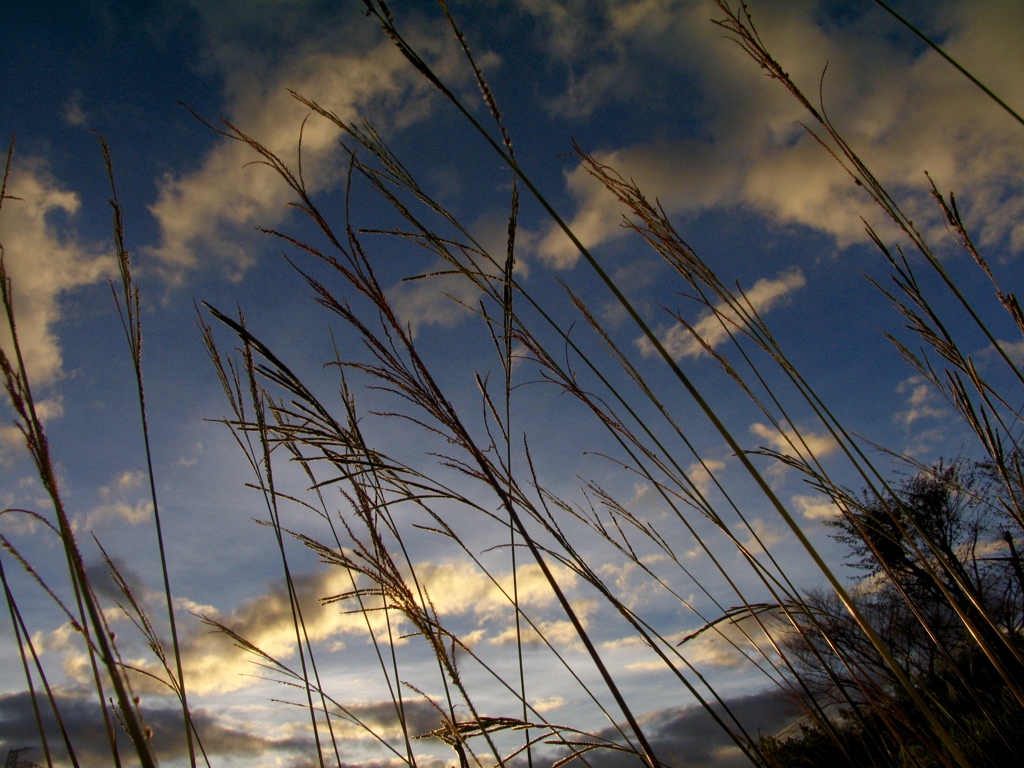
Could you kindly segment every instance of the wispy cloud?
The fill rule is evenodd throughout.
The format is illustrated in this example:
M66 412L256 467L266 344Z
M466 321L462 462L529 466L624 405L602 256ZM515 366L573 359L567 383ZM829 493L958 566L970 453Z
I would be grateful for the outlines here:
M398 283L387 290L387 296L402 323L408 327L414 336L425 326L447 329L453 328L470 315L470 310L479 300L480 293L472 283L458 274L433 275L419 280ZM435 266L438 271L451 269L450 265L442 263Z
M939 406L941 399L934 387L921 376L915 375L901 382L897 388L897 393L905 396L905 407L896 413L896 420L905 427L909 427L921 419L931 419L941 416L946 412Z
M1019 366L1024 365L1024 341L1005 341L1001 340L997 342L1000 348L1013 362ZM997 352L991 348L987 352L993 355Z
M455 265L439 257L435 262L422 268L421 274L429 276L414 280L401 282L387 289L387 296L401 321L416 334L424 327L452 328L468 317L477 309L482 293L474 283L457 273ZM451 255L469 270L487 275L496 282L500 280L507 250L508 216L506 211L490 211L479 217L467 228L475 242L464 242L470 254L459 253L455 247L450 247ZM514 269L517 278L526 278L529 272L528 262L522 258L522 253L530 248L531 234L521 229L516 235L517 257Z
M93 508L85 517L82 527L87 530L106 524L120 522L136 525L149 520L153 512L152 501L147 498L139 498L139 492L145 484L146 476L143 472L136 470L125 470L116 476L112 482L99 488L98 493L102 503Z
M707 354L704 344L713 349L723 344L733 335L747 327L747 323L734 308L724 303L718 303L713 310L706 311L690 329L681 324L673 325L661 335L660 342L675 360ZM791 293L805 286L806 280L800 269L791 269L772 279L762 278L744 293L744 309L748 311L751 307L757 314L762 315L776 306ZM654 353L654 346L644 337L639 337L636 343L643 353L649 355Z
M755 555L764 553L766 549L783 540L783 533L773 525L760 518L756 518L749 521L749 526L741 523L735 526L736 538L750 554Z
M714 478L726 469L726 463L722 461L714 459L706 459L702 462L693 462L686 470L687 475L696 488L699 493L705 496L712 490Z

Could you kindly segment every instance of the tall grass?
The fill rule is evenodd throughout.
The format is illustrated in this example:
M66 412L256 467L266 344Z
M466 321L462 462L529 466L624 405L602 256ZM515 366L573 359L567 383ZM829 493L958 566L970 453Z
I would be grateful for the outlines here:
M103 609L91 583L71 519L62 498L54 462L32 390L18 336L14 307L13 287L0 255L0 294L12 340L11 356L0 349L0 362L5 386L27 448L52 507L53 518L28 510L5 510L6 514L25 514L44 524L58 538L67 562L67 575L74 602L70 607L45 581L40 570L29 563L7 537L0 538L5 549L37 580L80 634L89 660L95 693L101 709L113 764L121 764L116 730L123 727L131 741L131 752L144 767L157 765L150 743L151 733L143 719ZM71 764L77 765L76 753L62 722L57 701L47 680L29 628L23 623L18 603L4 573L0 572L28 687L39 725L42 748L48 764L53 762L36 695L37 678L47 692L44 701L52 710ZM139 400L145 425L145 410L141 370L138 294L132 285L127 251L124 247L120 208L113 192L113 171L105 143L101 146L111 175L115 243L123 282L124 322L137 377ZM0 206L5 199L14 146L11 140L0 195ZM177 677L175 687L181 698L186 716L184 729L189 732L183 681ZM161 561L166 586L166 560ZM107 707L109 688L115 694ZM148 437L144 451L149 459ZM162 655L159 643L153 649ZM169 585L166 599L170 610Z
M786 759L785 741L752 734L692 649L714 636L804 711L803 729L854 764L969 766L986 759L979 747L995 741L1019 759L1014 723L1024 711L1021 589L995 601L977 563L924 522L873 446L849 431L796 367L742 289L734 288L688 245L662 210L638 186L577 148L583 167L621 202L625 224L670 266L681 289L718 320L732 344L723 352L697 338L742 396L763 413L788 451L746 445L735 423L669 351L605 266L580 241L517 160L495 98L450 12L440 6L481 90L486 122L439 78L408 42L386 4L366 0L366 12L426 79L434 84L507 165L511 182L505 248L492 253L444 206L429 195L370 125L348 123L311 98L294 94L313 114L342 130L349 153L348 196L372 191L388 202L400 225L362 230L345 208L337 214L308 191L302 174L238 126L210 126L246 146L292 191L292 206L314 228L264 230L286 248L297 272L349 341L331 362L338 374L338 398L322 398L261 340L244 317L208 306L199 313L202 334L230 410L224 421L251 467L276 541L291 611L297 662L268 654L221 619L205 617L302 698L319 766L348 763L341 727L361 729L395 763L422 764L440 740L463 767L521 761L554 765L629 755L654 768L687 759L660 751L644 723L645 697L623 683L627 673L596 638L594 621L571 598L577 581L600 601L599 622L619 622L679 688L679 701L696 700L753 765L770 766ZM977 440L969 458L985 469L985 491L960 474L906 463L925 487L974 501L994 523L974 528L974 545L999 546L1004 581L1021 569L1017 552L1024 523L1019 405L1024 375L998 341L1003 318L1024 334L1024 314L975 246L953 197L932 189L936 205L972 262L992 283L992 307L969 302L934 249L824 113L799 90L765 46L745 9L720 2L720 27L808 111L808 130L892 220L904 240L893 245L868 228L891 275L878 285L916 341L890 337L907 364L949 400ZM492 341L499 378L475 374L480 400L469 405L447 393L445 361L431 360L378 279L378 243L408 243L445 263L435 274L473 286L473 317ZM117 705L107 722L112 759L120 760L112 717L125 725L140 763L155 764L144 722L131 694L131 674L119 658L66 513L18 347L10 281L3 274L4 302L15 343L13 359L0 359L26 444L53 503L54 519L32 511L62 539L76 603L65 611L90 654L98 702L113 688ZM521 435L526 421L518 387L529 376L552 385L606 430L620 476L648 483L668 515L655 521L638 514L610 488L588 479L579 498L563 498L534 458L538 443L559 435ZM346 610L362 616L400 736L387 735L331 686L320 646L311 638L293 564L296 541L349 579L347 591L320 597L323 610ZM571 316L546 304L515 270L520 189L532 196L573 243L586 265L655 353L656 366L621 343L579 291L563 283ZM515 619L515 664L460 636L457 617L439 608L422 558L425 538L441 543L496 587ZM887 607L851 587L776 493L765 470L775 461L797 471L838 509L840 526L886 587ZM534 638L609 725L602 733L549 720L537 705L527 658ZM171 636L169 652L122 578L126 611L147 638L179 703L193 765L193 732L159 515L154 515ZM596 546L643 577L650 592L700 617L699 630L679 634L635 602L592 556ZM119 302L136 376L147 457L149 452L140 350L139 306L114 193L115 238L122 279ZM752 492L792 534L828 589L816 593L775 553L748 511ZM888 621L896 612L953 672L930 688L893 643ZM60 721L57 696L35 696L36 685L50 690L16 595L6 592L30 692ZM692 439L697 413L744 469L745 480L723 486ZM541 574L571 630L569 639L541 620L521 595L519 578L529 567ZM966 331L981 333L995 349L1007 375L985 377L959 343ZM384 451L366 425L398 420L429 452ZM288 506L316 513L319 529L290 530L281 513ZM841 462L816 456L811 436L825 432L840 449ZM363 413L358 398L365 387L390 403L385 413ZM409 640L436 662L428 675L402 649ZM437 727L417 733L411 714L425 704ZM972 727L958 723L953 703L972 696ZM297 467L307 483L301 495L279 481ZM493 536L484 550L466 534L466 520ZM970 693L981 678L999 691L998 702ZM4 548L38 580L39 571L5 538ZM949 294L960 315L939 314ZM37 712L47 763L52 756ZM918 581L908 588L907 563Z

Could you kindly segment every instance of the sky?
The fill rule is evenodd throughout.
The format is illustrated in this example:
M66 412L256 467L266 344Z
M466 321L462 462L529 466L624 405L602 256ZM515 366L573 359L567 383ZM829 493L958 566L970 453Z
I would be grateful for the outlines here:
M202 304L236 315L340 417L345 416L334 359L366 360L356 332L317 303L300 269L367 311L335 272L260 227L322 244L279 177L247 145L224 134L236 127L297 169L313 198L336 226L385 231L402 226L394 210L350 168L340 130L292 96L298 93L351 124L367 121L431 196L486 248L503 259L513 179L507 165L443 96L408 63L358 2L189 0L54 2L6 8L0 34L0 129L13 146L0 232L24 357L81 549L103 600L117 599L96 542L107 549L166 637L152 507L131 361L111 285L119 280L112 238L110 187L97 135L108 142L142 309L143 363L155 480L194 716L213 765L313 766L312 735L295 696L196 616L210 615L289 664L297 662L279 551L247 459L224 424L229 408L196 321L210 322L226 352L238 343ZM673 270L622 224L622 205L586 172L573 144L637 184L727 286L739 285L795 365L845 426L865 442L928 463L977 449L950 406L903 362L883 332L901 334L902 320L875 286L888 272L864 225L900 242L873 202L803 126L810 116L711 22L722 13L705 0L451 0L449 5L500 108L521 168L613 279L746 448L788 451L784 433L797 429L843 484L857 482L807 408L794 407L776 431L680 321L725 355L730 340ZM1019 290L1024 236L1024 131L873 1L753 0L749 10L768 48L861 156L980 302L992 291L957 251L928 189L953 192L973 236L1007 291ZM721 576L593 413L554 384L520 346L512 376L511 425L518 476L585 510L600 486L634 517L659 529L678 561L639 535L636 563L556 508L579 551L628 607L677 642L737 602ZM561 287L572 289L657 388L696 453L677 445L675 458L725 511L711 476L732 493L751 528L726 522L757 558L772 555L802 589L823 583L792 533L746 482L737 459L660 364L642 335L532 194L521 185L515 272L518 284L633 398L639 397ZM360 236L378 279L444 392L482 440L488 423L477 377L498 393L504 373L477 306L481 294L417 244L369 232ZM399 508L409 558L443 620L504 680L517 680L514 614L502 592L512 584L507 525L468 506L438 503L437 511L462 541L439 535L420 509ZM592 586L552 555L551 566L659 751L685 766L742 766L742 754ZM349 576L293 540L286 547L328 692L397 745L399 732L362 615L318 600L350 590ZM578 677L533 638L525 644L527 699L548 721L605 735L610 723L581 687L611 701L539 568L523 551L516 563L521 603ZM1012 107L1024 107L1024 8L1009 0L892 3ZM2 561L85 764L105 765L81 642L65 618L5 548ZM439 456L456 448L397 411L424 421L414 408L353 369L348 382L369 443L495 512L496 498ZM64 598L62 555L51 532L20 509L54 518L6 401L0 426L0 532ZM712 632L688 643L687 656L752 732L775 733L792 719L770 678ZM479 120L491 126L475 80L439 9L432 2L394 0L398 29ZM7 611L0 622L0 750L39 744ZM438 728L439 672L420 637L393 636L413 733ZM808 536L850 580L824 522L836 512L795 471L765 459L763 473ZM138 687L163 765L182 765L184 749L169 697L140 678ZM483 715L519 717L522 707L467 655L460 667ZM384 766L390 755L353 725L338 728L344 765ZM555 359L577 372L581 386L603 392L578 356L522 302ZM110 608L123 656L147 670L154 662L131 623ZM719 541L716 549L751 601L766 600L734 545ZM282 507L285 527L325 541L330 532L317 514L294 504ZM452 753L435 739L415 743L423 766L449 765ZM307 478L282 460L282 492L309 499ZM1024 356L1020 334L1000 316L996 337L1016 360ZM996 358L988 342L967 337L968 350L983 369ZM333 514L348 515L346 498L329 486L324 497ZM895 472L898 465L877 448L873 460ZM537 478L525 467L526 439Z

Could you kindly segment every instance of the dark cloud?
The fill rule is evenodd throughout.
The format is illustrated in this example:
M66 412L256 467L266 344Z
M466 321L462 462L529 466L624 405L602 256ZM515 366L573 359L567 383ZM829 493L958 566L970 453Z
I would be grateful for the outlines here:
M99 597L125 603L124 595L116 583L106 562L98 560L87 565L86 570L90 585ZM148 592L143 580L137 572L123 559L114 557L112 561L123 579L137 600L143 600Z
M193 712L193 721L208 755L241 756L271 753L312 753L314 748L310 740L305 738L274 739L223 725L214 713L201 709ZM57 708L79 763L83 766L106 766L110 764L110 752L107 744L100 708L93 698L61 694L55 694ZM35 751L22 756L38 762L43 756L30 694L24 691L0 696L0 754L14 748L33 747ZM182 726L180 710L173 707L147 708L143 709L146 723L154 731L153 742L158 755L164 761L187 756L187 747ZM50 705L43 696L36 696L46 729L48 745L55 760L63 764L67 759L67 752ZM118 726L118 742L124 760L131 752L130 742ZM134 763L126 760L126 766Z
M698 705L666 710L651 714L642 719L641 726L659 760L669 766L686 766L690 768L738 768L750 765L750 760L744 756L727 733L715 722L704 708ZM752 738L776 733L795 718L797 713L776 691L763 691L752 695L730 699L725 702L732 714ZM587 761L592 768L636 768L637 759L627 754L608 750L598 750L587 754ZM616 741L617 732L610 728L596 735ZM728 722L721 704L716 703L711 706L717 715Z
M268 755L284 759L289 768L313 768L319 764L311 737L274 739L255 732L225 725L215 713L205 709L195 709L192 718L207 755L242 759ZM400 743L401 723L403 719L411 736L426 734L439 726L442 715L429 701L414 700L405 702L401 718L391 701L372 702L353 706L347 709L350 720L357 720L366 727L335 728L336 736L359 753L376 747L369 730L394 743ZM77 759L82 766L108 766L111 762L100 709L93 697L60 693L55 696L58 709ZM29 692L22 692L0 695L0 756L12 749L29 747L22 759L37 762L45 761ZM170 705L144 706L143 713L146 724L152 729L155 750L162 764L188 756L180 710ZM48 744L56 764L68 765L68 754L51 709L44 696L38 696L37 700L46 725ZM346 768L391 768L392 762L386 759L346 762ZM118 726L119 745L125 765L132 765L130 741ZM428 757L419 765L429 768L435 761ZM444 762L438 760L436 768L443 768Z
M378 733L391 731L399 728L401 722L393 702L389 700L347 707L347 711L370 729ZM425 734L438 728L442 721L441 713L429 702L422 700L404 701L403 708L403 718L410 735L415 736Z

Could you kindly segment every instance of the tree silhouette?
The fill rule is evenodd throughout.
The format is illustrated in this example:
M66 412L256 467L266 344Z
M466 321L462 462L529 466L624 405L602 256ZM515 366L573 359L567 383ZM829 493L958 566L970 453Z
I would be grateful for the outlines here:
M855 594L858 606L919 692L924 695L976 766L1021 764L1023 725L1012 715L1015 705L1012 689L1024 679L1022 657L1024 626L1024 579L1016 544L1008 528L1006 489L990 466L959 459L948 465L941 463L907 479L889 494L846 495L836 500L845 513L833 522L834 538L849 547L848 564L866 575ZM792 635L785 645L805 686L803 697L813 696L823 708L807 707L808 717L790 734L761 740L775 765L833 764L839 766L890 764L946 765L948 759L941 747L924 736L928 731L893 672L833 593L810 591L797 618L801 631Z
M9 748L5 759L4 768L39 768L38 764L33 762L28 762L21 757L34 749L30 747Z

